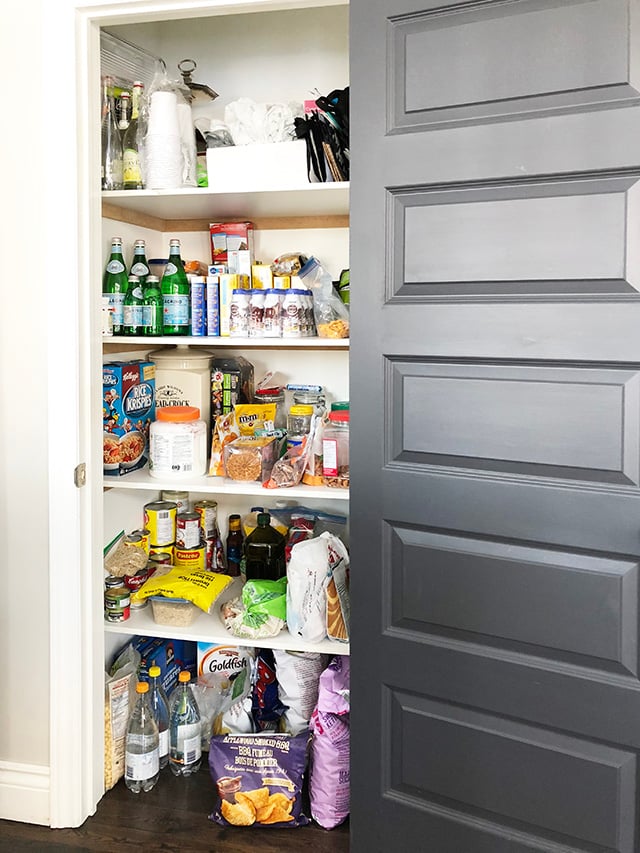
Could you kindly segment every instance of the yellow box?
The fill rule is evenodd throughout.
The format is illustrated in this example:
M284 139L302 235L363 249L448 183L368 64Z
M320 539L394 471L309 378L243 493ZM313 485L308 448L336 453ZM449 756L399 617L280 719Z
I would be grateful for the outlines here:
M261 263L256 263L251 266L252 282L252 287L258 289L269 289L273 287L273 275L269 265Z

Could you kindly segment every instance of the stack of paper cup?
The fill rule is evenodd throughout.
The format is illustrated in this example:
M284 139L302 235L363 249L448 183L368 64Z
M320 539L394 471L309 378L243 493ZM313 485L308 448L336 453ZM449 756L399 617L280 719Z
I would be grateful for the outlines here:
M176 93L168 91L157 91L152 93L150 100L148 126L145 143L146 185L148 189L167 189L182 187L182 159L181 142Z

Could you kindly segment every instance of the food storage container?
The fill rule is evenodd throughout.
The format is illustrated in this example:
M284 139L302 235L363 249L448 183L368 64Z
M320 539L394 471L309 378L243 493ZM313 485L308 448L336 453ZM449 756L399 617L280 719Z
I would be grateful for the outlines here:
M201 611L198 607L188 600L179 598L170 598L159 595L149 597L151 603L153 616L154 620L157 624L169 626L184 627L191 625L195 620Z

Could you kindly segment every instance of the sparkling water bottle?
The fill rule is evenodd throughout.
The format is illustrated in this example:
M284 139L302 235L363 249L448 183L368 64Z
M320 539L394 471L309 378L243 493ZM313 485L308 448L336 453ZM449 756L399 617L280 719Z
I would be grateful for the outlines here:
M184 670L179 673L179 681L170 698L170 741L169 762L171 770L175 776L187 776L198 771L201 761L201 718L197 703L190 687L190 673Z
M148 696L149 686L148 682L138 682L136 686L137 700L128 723L126 738L125 755L125 783L128 789L135 793L150 791L155 785L159 776L159 739L158 728L151 709Z
M169 758L169 711L168 700L160 680L161 671L159 666L154 665L149 668L150 687L149 696L149 703L159 731L159 763L161 769L167 766Z

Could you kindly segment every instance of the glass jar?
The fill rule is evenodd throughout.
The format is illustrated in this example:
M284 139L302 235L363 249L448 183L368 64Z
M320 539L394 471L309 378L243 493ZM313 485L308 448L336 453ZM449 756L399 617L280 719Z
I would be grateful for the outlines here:
M323 436L323 484L330 487L349 488L349 422L350 414L348 410L336 410L329 413Z
M293 401L295 405L308 405L313 406L314 414L323 417L326 412L326 400L325 396L322 392L318 392L306 390L296 390L293 394Z
M189 406L168 406L157 410L156 419L150 426L150 451L149 472L151 477L166 479L185 479L206 474L207 465L207 428L205 422L200 419L200 409Z
M304 436L310 432L311 425L311 421L313 414L313 406L309 405L291 405L287 419L287 447L293 447L301 444Z
M279 429L286 429L287 425L287 418L285 410L285 393L283 387L274 387L270 388L256 389L254 396L255 402L261 404L276 403L276 414L274 420L274 428Z

